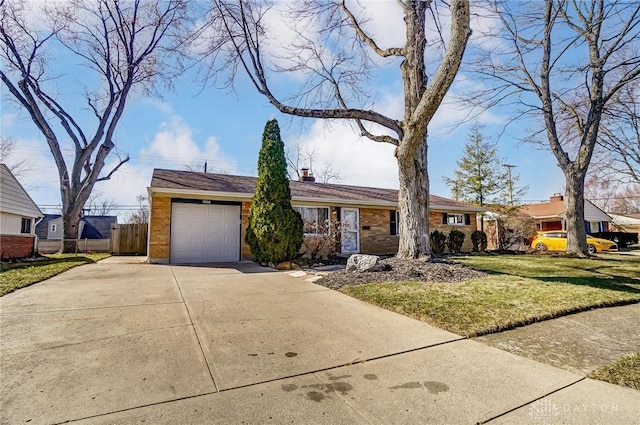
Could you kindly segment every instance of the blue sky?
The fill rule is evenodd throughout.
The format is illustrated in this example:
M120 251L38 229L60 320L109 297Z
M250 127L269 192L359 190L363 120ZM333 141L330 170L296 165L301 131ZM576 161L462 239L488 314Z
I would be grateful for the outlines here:
M397 170L392 146L379 144L359 137L354 128L347 123L294 118L280 114L242 78L236 82L236 93L194 83L195 71L190 71L174 82L176 90L162 93L162 98L151 98L138 95L131 98L116 134L117 150L130 154L131 160L108 181L96 184L96 191L101 198L112 199L124 210L135 203L135 196L146 192L153 168L183 169L185 164L208 162L209 171L254 176L264 123L271 118L278 118L286 148L293 149L300 144L302 151L315 151L313 168L318 170L328 164L343 177L341 183L381 187L397 188ZM51 213L60 202L57 174L45 141L25 114L8 101L6 89L2 86L1 132L15 139L17 146L13 154L14 159L29 158L31 171L19 177L36 202ZM521 175L521 185L529 185L526 200L546 200L552 193L563 191L564 179L551 152L519 142L530 123L509 126L498 142L499 155L508 163L516 165L514 172ZM461 156L471 123L460 123L467 111L464 107L446 102L429 126L429 170L432 194L451 196L443 181L443 177L452 175ZM373 98L377 109L396 118L402 118L402 84L396 63L379 71L376 78L371 81ZM369 29L390 44L399 44L400 40L394 25L402 17L394 11L396 2L366 3L372 17ZM478 121L484 125L483 133L489 137L502 133L509 117L508 111L490 110L480 116ZM77 82L61 79L52 82L66 105L76 109L81 107ZM68 75L78 70L73 59L65 55L59 57L60 70ZM452 88L452 94L463 92L469 83L464 68ZM275 92L281 91L297 81L278 77Z

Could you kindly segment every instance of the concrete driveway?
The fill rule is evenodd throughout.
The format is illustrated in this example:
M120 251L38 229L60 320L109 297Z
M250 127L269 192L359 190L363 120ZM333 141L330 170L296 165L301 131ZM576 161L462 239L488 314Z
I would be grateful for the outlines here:
M39 284L0 298L1 420L3 424L52 424L70 422L93 424L190 424L279 423L384 424L430 423L631 424L640 421L640 392L596 381L480 344L288 275L248 263L207 266L168 266L122 263L122 258L77 268Z

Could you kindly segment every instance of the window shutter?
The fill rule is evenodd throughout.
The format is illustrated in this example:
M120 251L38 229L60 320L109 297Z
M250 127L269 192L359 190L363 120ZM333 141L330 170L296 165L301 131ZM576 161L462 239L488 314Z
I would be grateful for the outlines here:
M336 221L339 222L341 221L341 207L335 207L336 215Z
M443 213L442 216L443 217L442 224L447 224L447 213Z
M390 235L397 235L397 228L396 215L396 211L394 210L390 210Z
M585 221L585 229L586 233L590 233L591 232L591 228L590 223L589 221Z
M465 225L471 225L471 221L470 214L464 214Z

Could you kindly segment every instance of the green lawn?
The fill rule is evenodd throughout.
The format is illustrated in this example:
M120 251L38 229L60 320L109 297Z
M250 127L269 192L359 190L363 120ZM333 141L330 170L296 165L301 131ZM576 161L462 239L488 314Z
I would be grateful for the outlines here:
M457 257L456 260L469 266L490 273L488 277L456 283L400 282L343 287L341 291L354 297L418 319L465 336L474 336L489 333L592 308L640 302L640 259L617 256L601 260L561 258L536 255L513 255L509 256L479 256Z
M21 288L47 279L70 269L74 267L95 262L110 256L110 254L54 254L47 256L48 260L29 261L14 263L2 263L0 270L0 297Z
M629 356L625 357L610 365L608 365L593 372L589 377L592 378L635 389L640 391L640 352L638 352Z

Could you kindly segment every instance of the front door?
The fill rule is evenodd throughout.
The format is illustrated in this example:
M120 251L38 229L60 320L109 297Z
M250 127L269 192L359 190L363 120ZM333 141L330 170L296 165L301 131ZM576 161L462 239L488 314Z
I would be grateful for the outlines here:
M344 254L349 254L358 253L360 249L359 242L359 209L355 208L342 208L341 219L341 252Z

